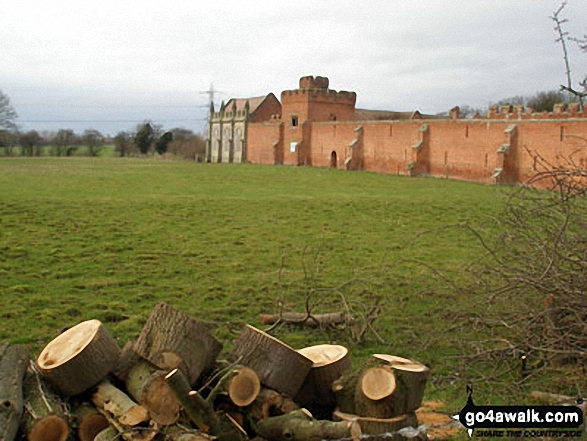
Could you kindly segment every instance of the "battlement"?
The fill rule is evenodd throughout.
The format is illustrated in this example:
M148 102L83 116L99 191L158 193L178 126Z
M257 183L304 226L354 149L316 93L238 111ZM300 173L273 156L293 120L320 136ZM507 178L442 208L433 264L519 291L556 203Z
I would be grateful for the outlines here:
M329 85L329 79L326 77L316 76L318 77L310 76L306 76L299 79L299 89L328 89Z
M320 102L337 102L351 105L356 102L356 92L342 91L338 92L334 90L326 89L296 89L294 90L286 90L281 93L282 102L292 99L292 100L301 99L305 101Z
M487 114L486 119L505 119L509 120L540 119L557 119L580 118L587 118L587 110L579 111L579 103L571 103L567 105L565 111L565 104L561 104L554 105L553 112L534 112L533 109L522 106L491 106Z

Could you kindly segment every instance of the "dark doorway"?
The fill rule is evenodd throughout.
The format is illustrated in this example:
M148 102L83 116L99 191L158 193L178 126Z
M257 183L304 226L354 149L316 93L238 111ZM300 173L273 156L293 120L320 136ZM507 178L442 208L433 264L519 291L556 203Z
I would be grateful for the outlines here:
M335 151L332 151L330 161L330 168L337 168L337 155Z

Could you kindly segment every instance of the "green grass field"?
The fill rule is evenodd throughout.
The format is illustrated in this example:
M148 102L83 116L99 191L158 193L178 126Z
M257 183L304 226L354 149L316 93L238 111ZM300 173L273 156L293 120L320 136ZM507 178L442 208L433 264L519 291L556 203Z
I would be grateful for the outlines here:
M361 172L277 166L213 165L138 159L100 158L0 158L0 294L4 304L0 313L0 338L26 344L35 354L64 328L90 318L100 318L122 343L137 336L155 302L165 301L211 326L227 350L244 322L262 328L258 314L276 311L279 300L288 308L302 311L307 290L312 289L311 304L314 312L343 310L342 294L358 317L380 297L383 310L374 325L378 335L369 331L363 344L352 343L344 331L278 328L276 336L297 348L325 342L348 344L356 364L376 351L417 359L431 366L434 371L427 398L444 398L453 408L464 405L463 384L453 375L454 357L462 352L461 341L473 333L465 317L483 312L483 299L461 297L429 267L450 275L451 280L467 281L466 267L483 251L475 239L462 229L445 226L469 222L490 238L505 196L503 188L439 179L410 178ZM505 391L486 391L490 395Z

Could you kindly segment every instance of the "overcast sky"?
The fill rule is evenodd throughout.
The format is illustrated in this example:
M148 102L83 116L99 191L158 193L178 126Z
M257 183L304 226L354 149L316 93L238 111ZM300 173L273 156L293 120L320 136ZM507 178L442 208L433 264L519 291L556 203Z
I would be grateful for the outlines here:
M463 104L483 108L504 97L553 89L565 81L561 47L557 45L550 16L561 2L557 0L289 0L139 1L107 0L59 1L0 0L0 89L10 97L23 129L52 130L68 127L80 132L91 127L110 134L131 129L146 118L163 124L168 129L181 126L199 131L204 129L210 85L224 94L216 94L216 105L232 97L258 96L273 92L279 98L282 90L297 88L299 77L306 75L328 76L331 89L356 91L360 108L407 110L435 113ZM568 17L567 30L578 37L587 33L587 0L569 0L563 16ZM587 73L587 54L581 54L571 44L570 56L576 79Z

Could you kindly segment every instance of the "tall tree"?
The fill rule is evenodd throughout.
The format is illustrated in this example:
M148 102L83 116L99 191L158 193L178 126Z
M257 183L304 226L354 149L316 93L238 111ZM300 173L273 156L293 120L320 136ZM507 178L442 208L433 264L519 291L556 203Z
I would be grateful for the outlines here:
M4 147L6 155L11 155L13 150L17 129L16 122L17 114L10 102L9 96L0 90L0 147Z
M141 153L145 155L148 154L154 139L154 132L152 126L148 123L144 123L140 128L136 134L134 138L134 142L137 147Z
M114 138L115 152L119 153L120 157L124 157L130 154L133 144L131 136L128 132L120 131Z
M97 130L89 129L85 130L82 136L82 142L87 148L88 155L94 157L98 155L102 148L104 144L104 138L102 134Z
M160 155L164 154L167 150L170 142L173 140L173 136L172 132L168 131L169 132L165 132L156 142L155 145L155 149Z
M70 129L60 129L55 135L52 140L53 147L53 151L56 156L71 156L77 149L77 140L74 132Z
M36 152L39 157L40 155L40 151L38 148L42 140L42 139L36 130L32 130L25 133L21 134L19 138L23 156L33 156Z

